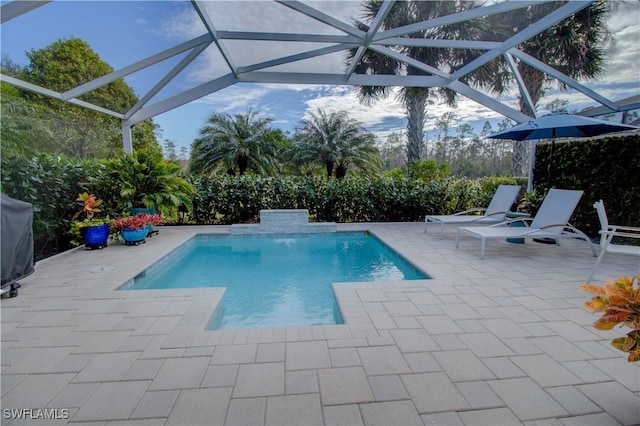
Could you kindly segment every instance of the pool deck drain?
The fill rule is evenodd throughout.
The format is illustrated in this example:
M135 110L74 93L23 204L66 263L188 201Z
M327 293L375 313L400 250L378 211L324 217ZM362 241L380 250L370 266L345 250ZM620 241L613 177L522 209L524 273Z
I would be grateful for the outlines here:
M640 365L627 363L624 354L610 347L609 341L625 329L601 333L590 326L596 317L579 307L590 295L576 288L587 276L595 260L581 242L566 241L559 247L531 243L515 246L503 241L489 244L487 260L479 260L477 240L464 240L459 251L454 249L455 227L446 231L444 240L424 233L422 223L337 225L339 230L371 230L386 243L433 276L432 280L343 284L334 287L346 325L213 331L203 329L222 293L219 289L146 290L127 292L114 290L199 232L229 233L229 227L163 227L159 236L138 247L112 245L100 252L77 250L37 263L35 273L24 280L18 298L2 300L2 408L67 408L69 417L56 422L107 424L319 424L636 424L640 422ZM606 257L595 278L596 282L622 275L640 273L637 258L613 255ZM91 269L112 265L112 270L92 274ZM21 424L25 422L4 418L2 424ZM30 419L29 424L49 424Z

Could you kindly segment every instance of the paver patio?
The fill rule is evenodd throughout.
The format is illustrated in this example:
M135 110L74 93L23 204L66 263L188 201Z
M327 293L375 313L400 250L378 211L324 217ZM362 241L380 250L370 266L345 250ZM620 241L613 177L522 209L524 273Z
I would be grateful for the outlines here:
M312 424L539 425L640 425L640 363L628 364L625 355L608 345L612 337L623 334L625 328L601 333L590 326L597 317L580 307L591 295L576 288L586 279L594 260L583 241L562 241L561 247L528 242L524 245L495 241L488 243L486 260L479 259L479 241L465 237L455 250L455 227L448 228L442 241L437 233L425 234L420 223L344 224L338 230L368 229L432 276L430 280L339 284L333 285L345 325L214 331L204 329L223 293L220 289L118 291L114 290L199 232L228 233L229 227L166 227L138 248L114 244L101 251L74 250L38 263L34 274L23 280L18 298L2 299L2 409L53 408L68 410L68 420L10 419L4 409L2 424L180 425L247 424L297 425ZM607 256L596 274L595 281L640 273L637 257Z

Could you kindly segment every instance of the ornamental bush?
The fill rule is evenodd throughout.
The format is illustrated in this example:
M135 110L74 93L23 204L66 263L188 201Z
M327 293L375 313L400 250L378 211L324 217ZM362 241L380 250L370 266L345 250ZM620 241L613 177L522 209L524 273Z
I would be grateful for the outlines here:
M486 205L500 183L517 183L515 178L503 178L486 181L463 178L449 178L442 180L423 181L404 177L396 178L385 177L373 178L354 177L328 180L318 177L278 176L274 177L246 176L234 177L217 175L209 177L199 177L192 180L197 194L194 202L193 219L197 224L225 224L257 222L260 209L308 209L312 220L320 221L349 222L374 222L423 221L426 214L447 214L481 205Z

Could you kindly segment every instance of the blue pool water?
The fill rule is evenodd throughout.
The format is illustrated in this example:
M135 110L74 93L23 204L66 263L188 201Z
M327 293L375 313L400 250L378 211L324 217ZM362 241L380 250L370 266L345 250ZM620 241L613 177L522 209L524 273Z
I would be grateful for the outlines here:
M329 324L338 324L342 322L331 287L331 283L346 282L424 279L429 277L413 266L375 237L366 233L340 232L328 234L307 234L256 236L199 235L121 288L126 290L207 287L227 287L222 303L210 321L209 329L225 329L298 326Z

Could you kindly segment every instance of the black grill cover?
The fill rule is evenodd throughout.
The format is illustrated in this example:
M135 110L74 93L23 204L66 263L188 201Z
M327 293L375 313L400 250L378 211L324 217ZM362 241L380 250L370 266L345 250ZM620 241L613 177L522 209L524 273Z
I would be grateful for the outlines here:
M33 206L29 203L14 199L1 193L0 210L1 220L0 224L1 262L1 283L3 287L12 283L34 272L34 253L32 224L33 218Z

